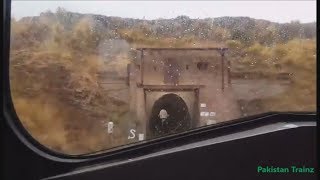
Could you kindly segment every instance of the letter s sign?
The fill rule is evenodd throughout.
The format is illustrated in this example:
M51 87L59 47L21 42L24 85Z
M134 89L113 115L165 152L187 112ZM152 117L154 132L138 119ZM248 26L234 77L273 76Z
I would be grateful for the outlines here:
M136 135L135 136L136 130L134 129L130 129L130 133L128 137L128 139L134 139Z

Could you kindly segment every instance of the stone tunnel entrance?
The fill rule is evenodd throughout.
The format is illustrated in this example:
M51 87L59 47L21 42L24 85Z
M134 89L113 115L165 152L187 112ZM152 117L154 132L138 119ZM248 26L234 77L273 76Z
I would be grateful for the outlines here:
M149 119L149 132L151 136L162 136L168 134L181 132L187 130L191 128L191 118L188 107L184 100L179 96L175 94L171 93L170 94L166 94L164 95L154 102ZM160 119L159 114L159 113L162 109L166 110L169 116L164 121Z

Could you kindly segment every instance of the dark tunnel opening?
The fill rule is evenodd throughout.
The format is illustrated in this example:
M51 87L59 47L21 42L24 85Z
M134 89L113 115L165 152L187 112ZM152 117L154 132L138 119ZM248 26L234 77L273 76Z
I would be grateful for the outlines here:
M165 95L164 95L156 101L155 102L152 108L152 109L149 121L149 129L150 134L152 137L181 132L187 130L191 128L191 119L189 111L187 106L185 102L182 98L175 94L167 94ZM162 109L166 111L169 116L164 120L160 118L159 114Z

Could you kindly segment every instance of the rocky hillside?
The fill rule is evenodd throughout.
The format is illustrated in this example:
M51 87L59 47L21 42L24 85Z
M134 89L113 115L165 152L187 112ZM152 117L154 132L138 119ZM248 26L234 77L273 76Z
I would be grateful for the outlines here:
M49 12L41 13L40 16L22 18L20 22L26 22L50 24L61 24L65 30L71 30L73 26L83 19L89 19L93 29L109 38L118 38L123 37L129 40L133 38L128 35L134 31L137 33L140 32L147 37L168 37L180 39L183 38L189 38L204 39L219 42L229 40L239 40L245 43L251 44L256 41L262 44L268 45L279 42L286 42L295 38L304 38L311 39L316 37L316 23L300 23L296 21L281 24L265 20L255 19L247 17L224 17L200 19L192 19L187 16L181 16L171 19L166 19L146 20L126 18L114 17L90 14L84 14L69 12L59 7L56 13Z

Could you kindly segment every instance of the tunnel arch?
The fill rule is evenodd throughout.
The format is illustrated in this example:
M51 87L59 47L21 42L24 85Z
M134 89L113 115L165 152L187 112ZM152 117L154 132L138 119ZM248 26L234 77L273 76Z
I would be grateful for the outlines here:
M149 119L149 130L150 136L154 137L155 136L162 136L168 134L176 133L181 132L187 130L191 128L191 118L189 110L187 105L183 99L179 96L178 95L173 93L169 93L162 96L154 102ZM159 116L158 116L161 109L165 109L168 112L169 116L166 121L166 125L163 125L163 124Z

